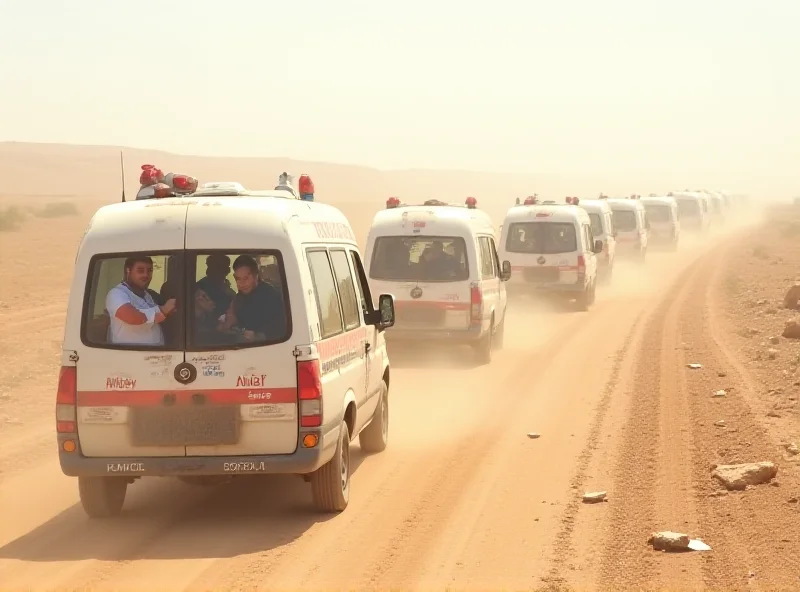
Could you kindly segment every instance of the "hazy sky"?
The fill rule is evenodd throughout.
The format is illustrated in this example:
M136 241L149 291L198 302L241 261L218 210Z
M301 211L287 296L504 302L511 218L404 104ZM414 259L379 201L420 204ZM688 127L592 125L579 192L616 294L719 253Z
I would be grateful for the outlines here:
M730 171L732 181L751 176L791 180L800 155L799 0L615 0L369 1L347 0L172 0L123 2L119 0L0 0L0 98L0 140L128 145L192 154L282 156L393 168L417 167L548 172L657 170L715 174Z

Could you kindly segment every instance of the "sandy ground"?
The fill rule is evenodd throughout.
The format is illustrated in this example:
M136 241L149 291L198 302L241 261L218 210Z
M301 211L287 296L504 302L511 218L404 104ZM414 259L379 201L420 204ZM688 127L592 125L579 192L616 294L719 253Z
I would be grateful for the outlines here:
M267 478L202 489L168 479L139 481L130 488L123 516L109 521L90 521L79 506L76 481L61 475L56 456L53 414L59 349L75 247L95 204L82 202L80 216L55 219L27 218L21 231L0 233L0 328L0 590L243 590L350 589L799 590L800 568L795 550L800 542L800 471L784 445L799 434L795 414L797 342L762 345L788 312L766 313L759 299L780 300L792 271L791 233L770 233L752 226L729 227L702 243L688 239L677 254L651 255L645 268L622 266L589 313L559 312L518 305L511 309L505 347L489 366L473 367L460 350L444 350L431 355L391 350L393 369L390 445L382 455L362 456L355 443L351 504L343 514L328 518L309 511L310 488L297 477ZM771 460L779 465L778 483L723 495L711 477L711 464ZM659 554L645 544L650 532L671 529L701 538L714 549L706 553ZM353 204L339 204L363 238L373 213ZM582 505L584 491L608 491L607 503ZM760 243L771 258L787 254L775 265L751 254ZM752 352L778 348L776 361ZM743 325L758 328L759 334L737 335ZM712 398L715 389L730 389L726 397ZM699 371L685 368L693 361L704 365ZM766 415L780 405L780 418Z

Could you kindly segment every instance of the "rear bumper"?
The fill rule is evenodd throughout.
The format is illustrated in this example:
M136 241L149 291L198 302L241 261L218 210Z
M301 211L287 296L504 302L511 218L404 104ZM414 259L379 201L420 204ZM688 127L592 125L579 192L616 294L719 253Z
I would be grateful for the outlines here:
M436 329L429 329L421 328L417 329L393 327L385 332L387 344L397 343L400 344L410 342L431 341L440 342L442 341L460 343L474 343L480 340L484 334L483 325L488 325L488 321L482 325L460 330Z
M282 474L304 474L313 472L328 462L334 455L340 433L340 422L326 433L305 429L299 433L297 450L293 454L279 455L158 457L85 457L80 452L80 447L73 453L64 452L61 444L66 440L76 440L75 435L58 434L59 458L62 471L66 476L79 477L95 476L100 477L125 476L134 477L157 476L191 476ZM315 448L301 448L302 437L309 433L316 433L320 440Z

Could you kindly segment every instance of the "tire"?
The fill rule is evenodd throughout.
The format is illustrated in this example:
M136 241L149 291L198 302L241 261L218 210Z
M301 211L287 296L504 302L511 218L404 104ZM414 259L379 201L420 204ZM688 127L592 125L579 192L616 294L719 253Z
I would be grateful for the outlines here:
M362 451L368 453L379 453L386 449L388 442L389 414L388 387L384 380L381 385L381 391L379 397L379 402L372 420L361 432L359 436L359 442Z
M478 360L479 364L490 364L492 357L494 330L494 317L492 317L489 328L485 335L480 339L478 343L473 346Z
M504 312L504 317L500 324L497 328L494 338L493 343L493 347L497 350L502 350L504 346L504 337L505 321L506 317Z
M350 484L350 436L347 424L343 421L341 425L339 439L333 458L313 473L311 477L312 496L315 507L320 511L333 513L345 510L349 502Z
M119 515L124 504L128 485L127 478L121 477L78 477L79 497L85 513L91 518L107 518Z
M583 312L588 311L591 303L591 292L592 288L587 288L576 297L576 306L577 310Z

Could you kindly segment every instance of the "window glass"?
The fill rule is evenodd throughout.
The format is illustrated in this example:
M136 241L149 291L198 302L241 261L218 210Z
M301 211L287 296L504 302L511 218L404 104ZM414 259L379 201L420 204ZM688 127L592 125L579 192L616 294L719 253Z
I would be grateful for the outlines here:
M482 279L491 279L495 277L494 263L491 249L487 237L480 237L478 240L480 248L481 272Z
M358 290L362 309L366 320L370 308L367 303L370 302L371 296L368 283L365 276L362 263L359 255L356 251L351 251L350 254L360 289Z
M90 267L90 283L83 320L83 338L87 345L116 348L184 350L220 350L232 347L277 343L288 339L291 331L291 319L282 261L278 251L262 253L180 252L163 254L131 253L95 258ZM269 274L270 282L264 281L264 267Z
M510 225L507 239L506 250L513 253L544 254L557 254L577 251L577 238L575 225L571 223L551 222L526 222L524 223L514 223Z
M637 230L637 216L635 212L631 210L614 210L613 216L615 227L618 231L628 232Z
M199 253L194 256L194 281L190 287L191 321L188 325L189 347L215 350L237 345L277 343L284 341L289 337L290 317L287 301L282 260L278 253L260 252L237 254L215 252L211 253Z
M342 319L339 300L327 250L308 251L308 258L315 291L320 319L321 339L329 338L343 332Z
M332 250L330 254L339 291L344 319L345 330L349 330L360 326L359 305L356 295L354 283L347 256L344 250Z
M462 237L402 236L382 237L376 239L370 271L370 278L388 281L412 281L441 282L464 281L469 279L469 272L465 241Z
M590 213L589 216L591 223L592 229L594 236L601 236L605 233L603 233L602 221L600 215L595 213Z
M160 254L138 252L98 257L93 260L89 272L90 281L83 318L83 340L89 345L101 347L144 349L182 349L182 322L179 310L183 300L182 295L183 259L180 253ZM168 316L164 319L161 307L167 305Z

